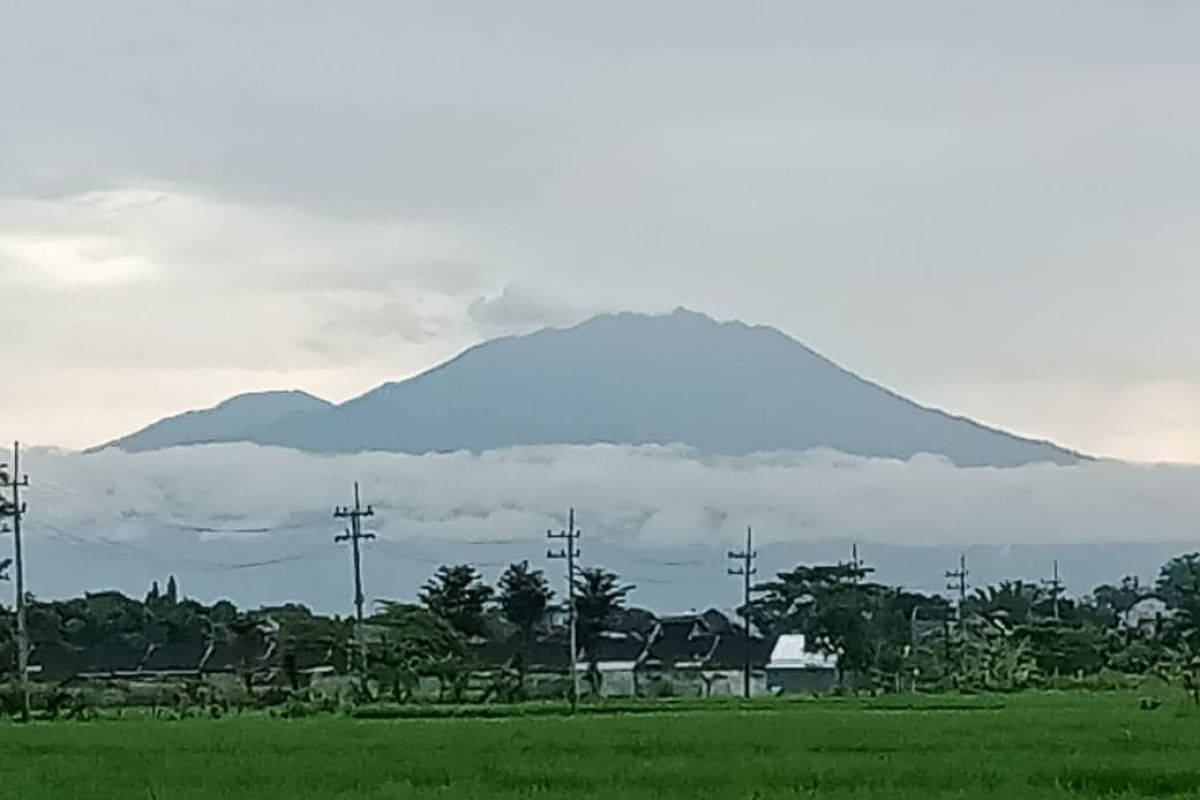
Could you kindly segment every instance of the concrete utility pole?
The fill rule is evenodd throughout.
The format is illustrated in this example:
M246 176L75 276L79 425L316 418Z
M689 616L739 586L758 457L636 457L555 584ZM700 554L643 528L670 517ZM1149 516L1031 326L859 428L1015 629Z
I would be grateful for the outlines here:
M1060 619L1060 615L1059 600L1063 590L1063 584L1060 578L1059 569L1059 563L1056 558L1053 563L1053 576L1051 579L1042 581L1043 585L1049 592L1052 598L1053 618L1056 620Z
M343 534L335 537L335 543L351 541L354 576L354 599L357 622L361 625L364 618L363 608L364 600L361 571L361 557L359 544L360 540L376 538L372 533L363 533L361 526L361 518L374 516L373 506L368 505L365 511L361 506L358 482L354 482L354 507L339 506L334 509L334 518L350 520L350 528Z
M10 517L13 521L16 605L18 656L18 677L22 699L21 721L28 721L30 717L30 696L28 663L30 650L26 618L26 603L24 579L24 562L22 540L22 519L27 509L20 497L20 489L29 486L28 477L20 474L20 442L13 442L13 472L9 474L4 464L0 464L0 488L11 489L11 501L0 496L0 518Z
M576 543L581 534L575 527L575 513L572 507L569 511L567 529L556 533L547 529L547 538L553 540L564 540L565 547L557 551L549 550L546 555L550 559L564 559L566 563L568 594L569 660L572 682L571 707L572 713L576 710L580 693L580 687L578 665L577 620L575 582L576 572L576 560L582 553L577 547Z
M853 583L857 584L861 583L863 574L864 562L859 556L858 544L856 542L852 544L852 558L850 564L854 570L852 578Z
M750 605L751 599L751 579L758 572L754 565L757 554L752 547L752 529L747 526L745 549L739 552L729 551L727 558L742 562L741 566L727 569L728 575L743 577L743 600L742 615L744 624L743 683L743 693L745 698L749 698L751 694L751 674L752 670L751 657Z
M957 610L958 620L961 628L963 620L963 608L967 594L969 573L967 565L965 553L960 555L959 569L945 572L945 576L949 582L946 587L951 590L956 590L959 598Z

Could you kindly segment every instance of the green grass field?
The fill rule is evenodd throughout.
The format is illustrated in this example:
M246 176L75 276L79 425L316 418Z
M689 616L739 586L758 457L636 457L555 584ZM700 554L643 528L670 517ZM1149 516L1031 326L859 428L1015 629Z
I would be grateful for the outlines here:
M571 719L542 716L501 719L355 720L341 715L289 720L256 716L166 721L142 718L0 726L0 797L17 799L134 800L397 798L678 798L724 800L744 798L1001 798L1200 797L1200 714L1180 699L1153 711L1139 710L1137 696L1072 694L955 699L950 709L934 698L913 709L904 699L763 704L753 710L687 710L658 714L594 714Z

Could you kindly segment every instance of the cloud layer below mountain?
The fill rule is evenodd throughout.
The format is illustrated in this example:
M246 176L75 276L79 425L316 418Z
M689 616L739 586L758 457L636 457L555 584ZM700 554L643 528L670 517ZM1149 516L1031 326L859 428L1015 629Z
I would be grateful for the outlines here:
M252 536L232 529L329 529L331 507L348 502L352 480L361 481L363 498L378 510L374 525L383 538L464 542L492 538L535 537L573 504L590 535L630 546L736 542L747 524L764 543L840 538L891 544L919 545L1140 542L1186 541L1194 536L1194 498L1200 494L1200 467L1099 462L1071 466L1035 465L1012 469L958 468L938 457L922 456L906 461L851 457L828 451L780 452L737 458L709 458L683 448L596 445L518 448L475 454L315 456L288 450L239 444L180 448L141 455L110 451L90 455L47 449L31 451L27 463L33 478L31 527L44 517L53 525L127 541L164 535L164 528L214 528L205 535L217 539Z

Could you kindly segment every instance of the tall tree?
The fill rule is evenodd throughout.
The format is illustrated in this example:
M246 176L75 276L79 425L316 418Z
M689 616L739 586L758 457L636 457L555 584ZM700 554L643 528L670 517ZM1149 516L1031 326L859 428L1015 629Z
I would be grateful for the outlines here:
M371 644L368 662L374 675L381 685L390 687L395 700L402 702L410 699L416 688L420 677L426 675L438 678L440 694L444 696L448 687L454 699L460 699L470 673L471 655L464 636L443 617L429 609L407 604L386 601L370 621L384 630L382 637Z
M1162 598L1177 614L1176 625L1178 631L1191 646L1200 646L1200 553L1190 553L1170 559L1162 568L1156 584L1156 591Z
M1029 621L1035 610L1041 607L1049 597L1039 585L1019 580L1005 580L1000 583L977 589L973 596L967 598L965 609L968 613L979 613L989 617L1000 617L1015 624Z
M635 588L631 585L620 585L618 575L599 567L580 569L574 580L576 597L576 620L579 644L588 663L588 675L594 692L598 690L600 677L598 666L599 658L599 646L603 633L611 628L619 612L623 609L626 596Z
M174 575L169 576L165 595L167 603L173 605L177 603L179 599L176 579Z
M499 592L498 599L501 610L506 619L518 628L525 643L531 641L538 626L542 621L549 603L554 593L550 587L543 571L530 568L529 562L526 560L509 566L500 578L498 584Z
M467 637L484 635L486 630L485 619L485 608L494 591L484 583L475 568L469 565L443 566L439 567L435 574L424 586L420 595L421 602L432 612L447 622L456 630Z
M1186 611L1200 607L1200 553L1190 553L1173 558L1162 567L1156 584L1156 591L1168 605L1174 608Z

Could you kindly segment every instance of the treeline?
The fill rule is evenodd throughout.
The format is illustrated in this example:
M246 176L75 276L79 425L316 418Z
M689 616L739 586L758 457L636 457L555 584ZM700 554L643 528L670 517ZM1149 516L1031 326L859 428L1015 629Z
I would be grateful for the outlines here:
M162 591L156 583L142 600L107 591L55 602L28 597L28 627L36 680L66 682L92 676L162 672L235 674L248 695L267 686L297 692L317 673L367 677L360 691L404 702L416 696L423 680L435 680L439 698L518 699L529 695L531 672L565 670L566 613L544 573L523 562L511 565L491 587L471 565L441 566L420 590L418 603L379 602L361 626L352 618L316 614L299 604L242 611L226 600L209 606L183 597L173 578ZM848 685L886 690L970 688L1012 690L1110 673L1163 675L1195 689L1200 672L1200 554L1188 554L1165 563L1152 587L1129 578L1071 598L1057 587L1012 580L975 590L959 602L874 581L872 569L858 564L800 565L754 587L750 607L737 610L751 621L754 634L769 642L782 634L804 634L810 648L834 655ZM628 604L634 588L606 569L591 568L575 575L578 646L590 689L598 692L605 641L620 635L645 635L655 614ZM15 661L15 622L11 609L0 609L0 670L11 682ZM560 654L556 663L543 654Z
M556 651L565 654L566 631L552 604L555 596L543 571L531 567L527 561L510 565L492 588L471 565L441 566L420 590L418 603L380 601L361 626L352 618L317 614L299 603L244 611L225 600L209 606L182 596L173 576L162 591L156 582L141 600L113 591L92 592L70 600L44 600L27 595L27 621L34 680L68 682L86 678L168 673L236 674L248 693L269 685L299 690L314 671L368 676L376 689L404 701L413 695L422 677L438 680L440 697L462 699L472 674L490 668L497 683L487 694L518 699L524 685L524 654L533 642L563 641ZM577 630L581 656L594 678L602 632L623 627L627 618L651 616L647 612L626 608L625 599L633 587L621 585L616 574L595 568L580 570L575 579ZM15 613L0 606L0 681L14 679L17 649ZM505 643L503 663L488 663L487 644Z
M1154 673L1194 686L1200 667L1200 553L1174 558L1162 567L1153 586L1142 586L1136 578L1127 577L1116 584L1103 584L1084 597L1070 597L1057 586L1012 579L976 589L959 602L871 581L872 569L858 565L800 566L758 586L749 610L752 621L767 634L804 633L811 646L837 654L839 669L856 674L867 685L886 688L972 688L1012 690L1097 675L1103 672L1144 675Z

